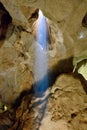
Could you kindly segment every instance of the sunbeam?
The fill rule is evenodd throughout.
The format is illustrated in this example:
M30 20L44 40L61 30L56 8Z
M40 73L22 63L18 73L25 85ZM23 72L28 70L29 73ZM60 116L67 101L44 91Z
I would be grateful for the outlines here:
M49 92L47 88L48 88L48 63L47 48L48 41L47 36L48 38L47 25L45 15L44 17L41 11L39 11L39 17L36 24L36 31L37 29L36 36L36 42L35 57L35 76L34 74L35 78L34 93L35 101L33 102L35 102L33 106L35 109L36 115L37 115L35 119L36 122L38 122L37 127L38 130L39 130L41 122L44 116L45 112L48 99L49 95Z
M48 59L46 51L47 49L47 34L48 36L47 31L47 25L45 15L44 17L42 13L40 9L39 13L39 17L36 24L36 31L37 29L36 38L36 43L35 58L35 83L36 81L35 88L35 93L40 92L38 93L43 93L46 88L47 88L48 84L48 77L47 73L48 65Z

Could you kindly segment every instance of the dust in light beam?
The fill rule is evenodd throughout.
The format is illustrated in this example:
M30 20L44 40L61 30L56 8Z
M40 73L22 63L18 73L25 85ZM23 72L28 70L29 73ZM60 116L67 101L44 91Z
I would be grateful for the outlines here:
M47 34L48 36L47 30L47 26L46 19L42 12L41 11L40 9L39 11L39 15L36 25L36 43L35 58L35 83L36 81L35 88L35 92L38 93L36 92L42 93L47 89L48 85L48 76L47 72L48 68L48 59L46 50L47 48Z

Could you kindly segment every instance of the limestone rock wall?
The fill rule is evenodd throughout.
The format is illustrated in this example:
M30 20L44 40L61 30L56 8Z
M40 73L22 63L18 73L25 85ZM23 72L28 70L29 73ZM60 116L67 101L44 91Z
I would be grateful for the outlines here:
M0 9L0 13L1 17L0 22L1 23L0 28L0 68L0 100L4 102L5 103L13 103L18 96L19 96L22 91L30 89L33 83L33 73L31 69L30 70L31 63L29 53L28 54L29 48L32 44L34 40L34 38L31 34L32 27L31 28L31 30L28 29L31 27L27 26L28 24L29 26L29 21L27 20L30 20L30 26L31 26L37 17L38 16L37 12L39 11L34 8L28 8L24 10L24 8L22 7L24 12L20 11L23 10L19 8L12 3L9 2L5 3L0 3L1 8ZM31 16L35 13L34 17ZM9 19L11 19L10 21L9 23ZM6 2L5 0L4 2Z
M62 29L64 37L65 37L65 42L74 43L74 40L76 40L79 34L77 34L81 31L82 27L82 20L85 15L87 11L86 7L87 5L87 1L85 0L82 1L76 0L71 1L73 0L66 1L68 0L54 0L56 1L52 0L50 3L50 0L42 1L44 0L37 0L33 1L29 0L23 1L25 0L19 0L21 1L16 0L17 4L17 5L24 6L22 5L29 6L27 5L32 6L42 9L45 15L46 16L53 21Z
M77 66L81 66L78 64L82 61L87 59L87 18L86 14L87 10L87 0L41 0L0 0L0 103L9 104L13 104L17 98L21 97L20 102L15 108L10 109L0 115L0 129L7 130L7 129L12 130L37 130L35 129L42 130L59 130L57 129L64 130L86 130L87 128L87 81L80 75L76 73L78 72L73 73L73 70L77 69ZM34 83L34 74L35 52L35 46L36 38L35 40L36 32L35 26L38 16L38 9L41 9L47 18L47 23L49 35L48 50L46 50L48 57L48 66L49 84L47 90L42 94L39 97L34 95L33 87ZM25 91L28 92L20 97L20 94Z

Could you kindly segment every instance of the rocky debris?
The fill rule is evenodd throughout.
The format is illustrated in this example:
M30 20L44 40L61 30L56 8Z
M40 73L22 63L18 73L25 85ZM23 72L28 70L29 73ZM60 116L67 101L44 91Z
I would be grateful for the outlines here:
M49 98L48 107L49 109L47 110L51 112L51 120L56 122L61 120L65 120L66 122L66 128L67 126L69 130L73 129L76 130L80 128L86 130L87 127L85 123L84 122L85 118L87 117L86 114L87 106L87 102L86 100L87 96L79 79L74 76L75 75L69 74L63 74L59 76L55 83L52 87L51 92L52 94L50 100ZM62 128L60 129L62 130ZM81 121L82 120L84 121Z
M68 120L66 121L70 121L72 117L71 118L72 114L76 114L77 117L77 112L79 115L79 112L84 110L86 105L85 98L86 100L86 93L85 93L81 83L78 79L79 78L75 79L77 78L73 76L75 75L66 75L62 74L64 75L59 76L58 81L57 79L54 85L51 90L52 95L52 99L50 100L55 100L54 101L51 101L50 105L53 102L54 105L53 106L55 105L56 105L54 109L54 107L51 107L50 110L52 110L52 108L54 112L52 113L53 117L51 118L54 120L58 120L54 118L58 117L56 118L60 119L63 118ZM59 104L59 106L57 106L56 104ZM66 117L64 117L64 115L65 113ZM59 112L57 111L55 110L59 110ZM59 113L59 115L55 115L57 114ZM57 102L58 100L58 103Z
M57 1L52 0L51 2L48 0L19 0L0 0L0 33L0 37L2 37L0 40L0 102L2 102L0 108L0 130L45 130L79 130L77 129L83 130L87 130L87 81L80 75L72 74L73 70L77 70L79 66L82 61L87 59L87 42L86 44L87 38L86 18L87 6L87 0L80 1L76 0L62 1ZM48 88L42 93L38 96L34 92L34 74L35 52L35 39L36 31L35 27L36 21L38 17L38 8L43 10L43 13L48 17L47 22L47 27L49 35L48 40L48 50L46 50L49 59L48 63L48 67L49 83Z
M87 126L87 96L83 88L82 82L80 80L78 74L77 76L69 73L70 74L61 74L57 79L53 86L46 91L43 96L37 97L35 97L34 93L29 92L26 96L22 97L20 105L16 108L14 114L13 114L15 118L12 123L9 129L10 130L22 130L20 129L27 130L35 130L37 129L42 130L46 129L47 130L51 130L55 129L56 130L58 129L63 130L63 129L68 130L76 130L80 128L82 129L80 130L86 130Z

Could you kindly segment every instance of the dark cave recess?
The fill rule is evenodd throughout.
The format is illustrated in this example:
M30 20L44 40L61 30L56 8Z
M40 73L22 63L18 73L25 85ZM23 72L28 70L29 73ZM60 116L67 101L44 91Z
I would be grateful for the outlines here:
M9 13L5 8L1 2L0 3L0 40L4 40L5 39L8 27L8 25L12 22L12 18Z

